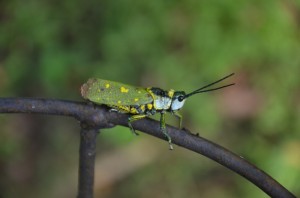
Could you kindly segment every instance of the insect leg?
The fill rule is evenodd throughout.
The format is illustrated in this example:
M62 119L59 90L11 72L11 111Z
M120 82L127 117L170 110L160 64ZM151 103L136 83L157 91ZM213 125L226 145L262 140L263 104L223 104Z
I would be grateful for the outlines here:
M136 135L138 135L138 132L137 134L131 123L138 120L142 119L146 117L146 115L132 115L134 116L130 116L128 119L128 125L131 131Z
M182 129L182 115L177 111L173 111L172 114L179 119L179 129Z
M166 130L165 117L165 112L161 112L160 123L160 129L163 134L164 134L168 141L169 142L169 146L170 150L174 150L173 149L171 138L167 132Z

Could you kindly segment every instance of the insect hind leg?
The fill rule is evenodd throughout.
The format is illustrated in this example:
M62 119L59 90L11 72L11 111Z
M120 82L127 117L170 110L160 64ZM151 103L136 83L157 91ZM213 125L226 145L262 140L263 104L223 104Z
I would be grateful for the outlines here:
M146 115L132 115L134 116L130 116L128 119L128 125L130 129L133 133L133 134L138 135L139 135L135 130L132 125L132 122L142 119L146 117Z

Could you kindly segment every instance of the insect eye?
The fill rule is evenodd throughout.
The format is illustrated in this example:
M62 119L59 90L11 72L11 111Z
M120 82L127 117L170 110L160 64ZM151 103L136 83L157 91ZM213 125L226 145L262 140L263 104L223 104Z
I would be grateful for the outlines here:
M184 98L183 96L179 96L178 99L179 102L182 102Z

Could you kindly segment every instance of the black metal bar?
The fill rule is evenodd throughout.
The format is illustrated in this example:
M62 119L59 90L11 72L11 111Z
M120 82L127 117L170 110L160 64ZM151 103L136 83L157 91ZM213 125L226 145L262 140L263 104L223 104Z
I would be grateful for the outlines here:
M93 198L94 178L95 157L96 155L96 142L98 131L97 129L87 129L84 127L82 127L80 135L80 146L79 167L78 188L78 193L77 197L80 198Z
M262 190L267 194L273 198L295 198L296 196L291 193L283 186L266 173L254 165L249 162L241 156L239 156L221 146L206 139L197 135L195 135L190 132L185 130L181 130L172 126L167 126L167 131L171 138L173 143L180 146L205 156L224 166L242 176L251 182ZM157 121L149 119L144 119L132 123L133 127L137 130L144 132L162 139L166 140L166 137L160 131L159 124ZM127 126L127 121L116 117L123 117L122 113L113 118L115 119L108 118L112 123Z
M57 115L71 116L77 118L81 123L85 122L87 126L94 129L89 130L83 129L89 135L88 131L94 131L90 134L94 134L94 141L96 141L96 135L95 133L97 128L107 128L119 125L128 126L128 115L111 112L108 111L106 107L88 105L83 103L69 101L42 99L18 98L0 98L0 113L33 113ZM250 163L248 161L224 148L204 138L196 136L184 130L180 130L174 127L168 126L167 129L168 133L172 139L173 143L203 155L217 162L242 176L254 184L272 197L277 197L294 198L295 196L275 180L266 173ZM159 122L149 119L144 119L132 123L134 128L135 129L145 132L153 136L166 140L164 135L160 131ZM84 163L85 159L80 159L80 162ZM84 186L85 182L83 184L78 186ZM88 189L90 193L92 188ZM89 181L93 181L90 178Z

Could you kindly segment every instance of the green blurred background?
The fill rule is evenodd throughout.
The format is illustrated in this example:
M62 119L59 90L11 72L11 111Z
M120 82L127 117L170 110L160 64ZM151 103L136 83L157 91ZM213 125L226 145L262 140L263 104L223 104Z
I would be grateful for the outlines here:
M300 0L256 0L248 1L220 0L202 1L190 0L184 1L154 0L150 1L110 0L98 1L50 0L8 1L0 1L0 97L36 97L64 99L82 101L79 91L80 86L91 76L141 86L155 86L167 89L191 91L233 72L235 76L226 82L237 82L235 86L218 91L191 97L182 110L184 126L244 157L268 173L296 195L300 196L300 77ZM103 130L98 139L95 189L97 197L153 197L162 198L201 197L205 198L254 197L268 197L254 185L234 173L206 158L176 146L174 151L170 152L167 143L142 133L136 138L126 127L116 127L108 130ZM0 197L72 197L76 196L79 140L79 123L71 118L37 115L15 115L0 115L1 132L0 137ZM167 120L168 124L177 125L176 119L168 115Z

